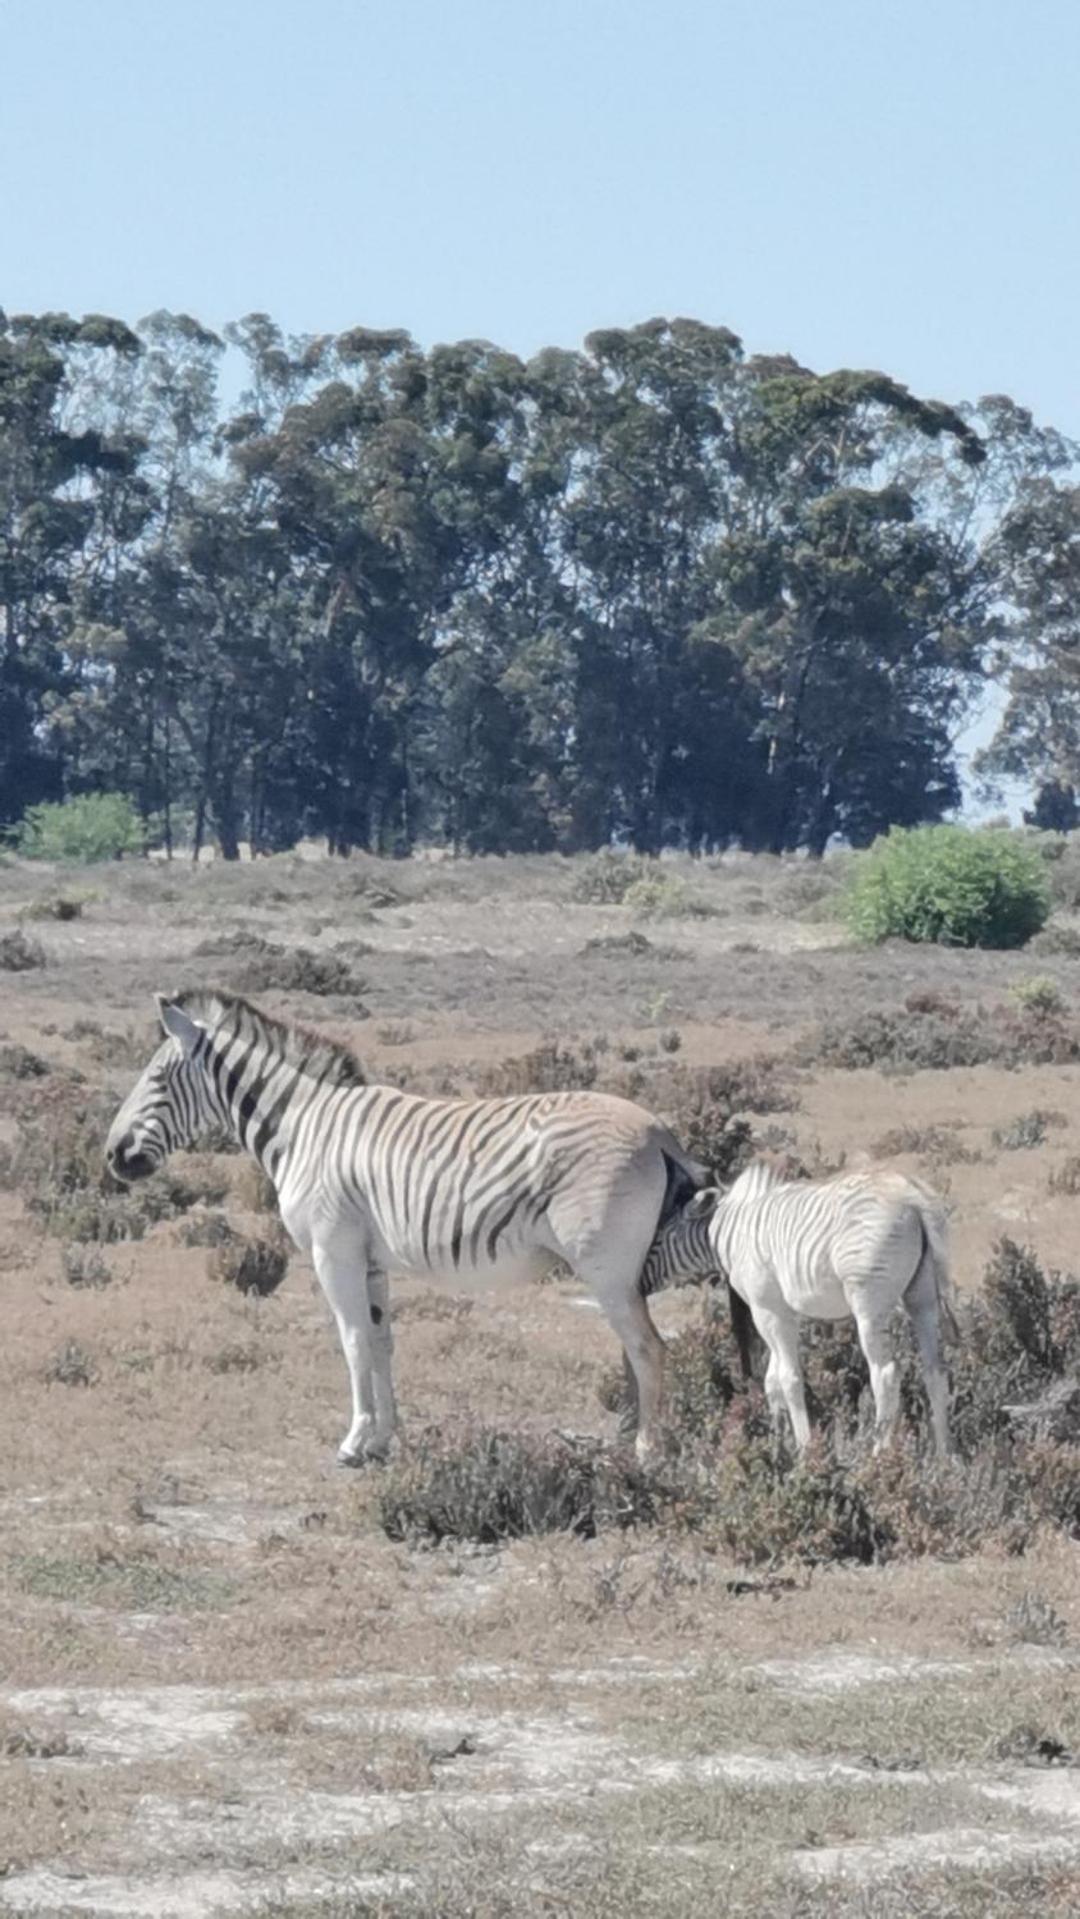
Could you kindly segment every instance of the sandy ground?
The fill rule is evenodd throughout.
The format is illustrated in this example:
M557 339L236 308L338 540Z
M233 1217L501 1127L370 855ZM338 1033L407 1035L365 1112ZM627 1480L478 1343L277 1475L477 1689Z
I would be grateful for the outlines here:
M64 1253L9 1190L0 1193L5 1335L0 1352L0 1911L124 1915L596 1912L717 1910L807 1912L896 1911L996 1913L1025 1898L1062 1913L1080 1906L1080 1619L1076 1546L1054 1537L1023 1558L746 1572L683 1536L635 1534L419 1551L390 1543L378 1522L379 1471L343 1475L331 1462L346 1421L345 1379L326 1307L300 1258L272 1299L247 1300L211 1278L206 1248L183 1244L177 1219L99 1252L107 1284L73 1286ZM832 922L793 917L777 863L742 864L696 879L712 916L646 925L647 951L589 949L633 925L622 908L575 905L560 861L424 870L271 861L233 873L0 871L0 933L21 924L43 943L45 967L0 977L0 1036L119 1098L150 1048L152 990L232 976L238 958L195 950L237 931L325 954L350 941L358 989L333 999L268 991L259 997L356 1045L374 1075L466 1087L547 1037L650 1059L666 1034L690 1065L784 1053L837 1008L894 1004L929 986L989 1005L1034 970L1075 991L1076 961L847 950ZM793 1108L772 1117L802 1154L826 1165L899 1135L900 1161L934 1180L951 1201L957 1284L974 1287L1001 1232L1030 1241L1050 1266L1073 1261L1079 1200L1055 1177L1080 1148L1080 1068L927 1072L902 1077L791 1067ZM611 1435L596 1389L615 1347L601 1319L570 1278L463 1302L405 1281L395 1291L396 1373L408 1432L471 1422ZM28 904L59 889L94 893L71 923L24 919ZM1052 1644L1028 1644L1016 1622L1032 1592L1057 1621ZM231 1218L251 1227L251 1191L237 1159L222 1159ZM18 1141L23 1082L0 1082L0 1148ZM1047 1117L1040 1144L1011 1151L994 1138L1037 1108ZM657 1321L670 1334L701 1311L693 1294L660 1300Z

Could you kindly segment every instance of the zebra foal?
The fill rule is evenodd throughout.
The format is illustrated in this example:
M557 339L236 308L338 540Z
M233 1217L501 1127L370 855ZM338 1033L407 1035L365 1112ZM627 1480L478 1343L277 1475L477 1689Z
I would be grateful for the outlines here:
M243 1000L217 991L157 997L164 1038L113 1121L105 1146L106 1164L125 1182L147 1176L213 1122L223 1125L262 1166L275 1187L283 1223L299 1250L309 1255L334 1314L350 1379L353 1418L338 1453L343 1464L384 1453L396 1425L388 1287L389 1271L462 1285L535 1273L562 1257L591 1290L622 1344L638 1397L637 1451L647 1458L658 1446L663 1404L663 1349L638 1280L653 1236L678 1203L709 1177L658 1120L629 1101L585 1091L473 1100L419 1097L390 1086L368 1085L356 1059L346 1050L269 1017Z
M901 1301L912 1320L928 1397L935 1445L941 1455L950 1451L947 1378L941 1351L941 1315L956 1329L950 1306L944 1206L939 1199L919 1183L894 1170L876 1168L815 1182L789 1181L770 1163L758 1160L725 1191L702 1189L659 1233L646 1261L641 1284L646 1293L672 1282L722 1273L730 1286L736 1331L747 1308L769 1352L765 1387L774 1421L787 1410L800 1451L810 1437L799 1351L799 1317L831 1319L853 1316L868 1367L875 1406L877 1444L887 1441L899 1412L899 1379L890 1330L891 1317Z

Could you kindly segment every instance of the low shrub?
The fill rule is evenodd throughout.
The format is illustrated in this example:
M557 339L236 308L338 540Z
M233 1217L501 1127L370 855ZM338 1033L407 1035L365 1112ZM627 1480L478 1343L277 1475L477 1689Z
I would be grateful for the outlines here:
M1048 1190L1053 1194L1075 1196L1080 1193L1080 1155L1070 1155L1057 1167L1051 1170L1048 1181Z
M53 1074L44 1084L38 1105L24 1114L7 1176L20 1191L28 1210L53 1237L84 1243L142 1239L152 1225L185 1211L206 1190L169 1168L147 1180L126 1188L111 1180L102 1163L102 1146L115 1109L115 1098L106 1094L88 1094L67 1075Z
M1037 1147L1045 1141L1049 1126L1063 1124L1063 1116L1055 1112L1048 1112L1042 1109L1034 1109L1019 1116L1006 1127L992 1129L992 1140L994 1145L1003 1150L1022 1150Z
M657 954L658 950L647 936L636 929L631 929L623 933L610 934L589 938L581 949L582 956L603 955L626 955L637 957Z
M50 895L36 899L26 909L26 917L31 920L51 920L59 922L68 922L81 918L88 895Z
M1029 1065L1070 1063L1080 1058L1080 1032L1057 1016L1009 1005L971 1008L935 992L913 993L900 1009L877 1009L827 1019L795 1055L802 1063L821 1064L848 1070L876 1067L884 1071L947 1070L989 1064L1012 1068Z
M212 1251L208 1266L209 1275L221 1284L228 1285L243 1293L266 1297L275 1292L285 1278L288 1265L288 1249L281 1239L246 1237L233 1233Z
M1065 922L1052 919L1030 941L1028 949L1032 954L1049 957L1080 958L1080 928Z
M889 938L970 947L1010 948L1020 946L1040 930L1050 913L1051 893L1045 864L1020 835L972 830L956 826L929 826L911 829L895 828L876 842L855 866L845 905L847 921L857 937L874 943Z
M47 802L28 808L15 834L19 853L29 859L94 863L141 851L146 833L130 800L121 793L92 793L57 803Z
M881 1556L889 1541L889 1533L875 1513L864 1488L819 1439L790 1467L770 1437L754 1436L721 1454L712 1488L715 1507L710 1529L742 1564L759 1564L782 1558L797 1558L808 1564L825 1564L840 1560L868 1563Z
M97 1370L91 1355L75 1339L68 1339L50 1356L43 1370L42 1376L47 1384L58 1384L71 1387L88 1387L96 1382Z
M596 1083L599 1067L595 1043L587 1041L578 1046L552 1039L544 1041L531 1052L482 1069L476 1080L477 1094L483 1097L508 1097L533 1093L591 1089Z
M0 1045L0 1078L18 1081L28 1081L46 1077L51 1070L48 1062L19 1043Z
M233 1181L233 1193L238 1204L250 1212L265 1214L276 1214L278 1207L277 1194L273 1183L260 1165L252 1159L246 1159L238 1169Z
M627 889L623 897L623 903L630 911L643 918L650 919L666 918L711 917L715 909L695 895L681 876L655 874L635 880Z
M335 953L318 952L304 947L286 948L266 942L262 949L247 957L236 971L235 982L239 990L246 993L260 993L270 990L306 993L317 996L333 995L358 1000L366 989L366 982L355 974L345 958ZM366 1009L353 1006L354 1017L366 1017Z
M43 968L47 964L45 951L39 941L17 929L0 937L0 970L12 972L23 972Z
M976 1163L982 1155L970 1148L959 1138L955 1128L930 1124L920 1126L908 1123L890 1130L871 1143L869 1150L874 1158L890 1158L905 1154L916 1154L939 1165Z
M1036 1015L1059 1016L1065 1011L1065 1001L1060 988L1053 979L1042 975L1023 978L1013 983L1009 990L1011 995L1022 1011Z
M180 1221L176 1229L176 1236L179 1243L188 1247L213 1248L225 1245L233 1240L234 1232L224 1215L219 1212L205 1212L199 1211Z
M649 1522L656 1517L657 1495L647 1476L633 1465L608 1454L599 1444L589 1447L552 1435L537 1436L479 1428L459 1438L439 1431L426 1436L386 1469L380 1490L379 1508L382 1527L392 1541L435 1544L445 1539L485 1543L555 1532L593 1538L599 1531Z
M640 882L647 882L657 872L657 863L633 854L605 848L590 856L581 863L571 885L570 898L579 903L602 905L623 904L631 887Z
M61 1256L61 1266L64 1279L74 1288L100 1290L112 1282L113 1274L97 1248L93 1246L75 1244L63 1246Z

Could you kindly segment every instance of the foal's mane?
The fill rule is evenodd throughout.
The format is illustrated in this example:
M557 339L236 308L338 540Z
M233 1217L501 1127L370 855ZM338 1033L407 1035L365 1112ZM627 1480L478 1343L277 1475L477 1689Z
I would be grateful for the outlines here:
M216 989L191 989L175 996L175 1002L191 1016L210 1028L259 1043L277 1057L324 1085L342 1087L367 1085L368 1081L362 1064L349 1049L298 1024L276 1019L241 997Z

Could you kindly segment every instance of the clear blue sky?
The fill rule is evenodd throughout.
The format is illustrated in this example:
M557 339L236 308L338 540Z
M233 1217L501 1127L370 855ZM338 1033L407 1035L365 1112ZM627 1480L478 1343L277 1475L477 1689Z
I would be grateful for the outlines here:
M291 330L335 330L354 323L405 325L424 343L473 334L527 352L546 342L574 345L591 327L680 312L733 326L753 349L790 349L813 366L879 365L919 390L950 399L1003 389L1080 435L1080 5L1070 0L678 0L196 0L5 0L0 15L5 98L0 123L0 301L9 309L109 310L131 320L159 305L188 309L212 325L263 307Z
M211 326L263 308L291 331L335 331L354 324L405 326L422 342L481 335L526 354L544 344L576 345L590 328L679 313L734 327L752 350L790 350L811 366L880 366L921 393L952 400L1006 390L1044 419L1080 437L1080 0L514 0L3 0L0 36L5 82L0 128L0 302L9 310L101 310L132 320L159 306L190 310Z

